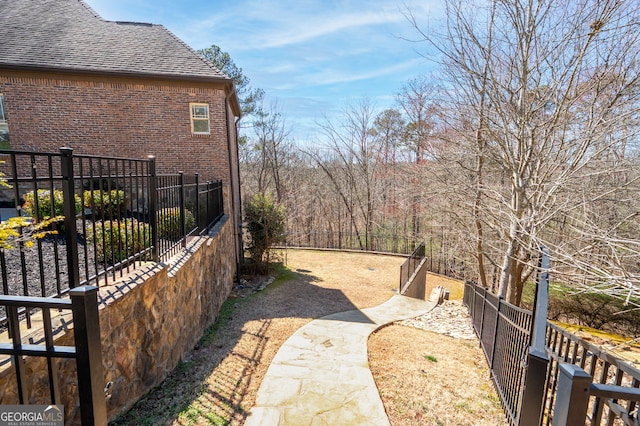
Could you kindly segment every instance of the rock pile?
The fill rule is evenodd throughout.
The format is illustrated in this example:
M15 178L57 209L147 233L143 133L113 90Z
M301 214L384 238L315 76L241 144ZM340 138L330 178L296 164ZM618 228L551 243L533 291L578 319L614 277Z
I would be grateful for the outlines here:
M275 278L274 276L259 276L255 277L250 278L252 279L241 278L240 281L233 286L230 296L232 298L245 298L251 295L256 292L264 290L267 286L274 282Z
M424 315L408 320L399 321L398 324L422 329L446 335L460 339L475 339L477 338L471 324L471 321L466 308L460 301L448 301L446 300Z

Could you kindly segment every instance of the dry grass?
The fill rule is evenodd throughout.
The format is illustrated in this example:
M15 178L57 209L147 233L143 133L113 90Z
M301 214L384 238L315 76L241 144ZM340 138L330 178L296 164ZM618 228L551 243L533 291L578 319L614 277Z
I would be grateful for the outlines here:
M464 282L443 276L431 274L427 274L426 281L426 285L425 294L428 296L434 288L438 286L442 286L450 292L449 300L462 300L464 292Z
M393 295L398 285L399 269L404 259L399 257L353 253L290 250L283 254L287 268L280 271L279 278L265 290L245 298L231 299L225 303L219 319L205 334L200 343L164 382L134 406L132 410L113 424L121 425L241 425L254 402L257 390L271 361L282 343L300 327L315 318L337 312L374 306L384 302ZM394 370L415 362L410 355L424 356L423 343L429 341L427 346L458 353L469 344L418 330L394 326L378 334L372 342L378 346L370 352L377 366L379 361L391 362L384 369ZM443 386L469 388L469 372L478 369L477 360L472 357L461 359L456 357L460 374L443 374ZM428 402L426 394L416 393L414 388L408 392L398 389L398 398L420 400L437 411L456 411L455 404L474 404L457 395L455 400ZM408 338L397 348L401 340L384 341L387 330L402 329ZM479 395L488 394L486 374L480 373L483 380L477 381ZM424 379L417 387L426 387L433 376L415 375ZM433 355L444 360L446 356L432 350ZM386 405L389 395L395 392L384 391ZM387 349L378 349L380 344Z
M368 343L370 366L391 423L395 426L432 425L498 425L507 424L491 381L484 357L475 340L461 340L427 331L398 325L391 325L380 330L371 336Z

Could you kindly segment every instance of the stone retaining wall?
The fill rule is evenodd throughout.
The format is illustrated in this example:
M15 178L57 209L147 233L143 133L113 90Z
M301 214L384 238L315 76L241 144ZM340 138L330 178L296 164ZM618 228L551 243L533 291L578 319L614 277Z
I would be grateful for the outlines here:
M224 218L209 236L195 239L187 250L166 264L149 263L114 285L100 287L100 324L105 384L109 383L107 406L107 412L110 419L131 407L136 401L164 379L175 367L183 356L194 347L206 328L213 323L222 305L230 293L236 269L232 220ZM61 390L67 424L79 424L79 409L75 406L78 396L74 360L60 360L58 364ZM27 364L31 404L48 404L47 369L45 360L29 358ZM17 404L15 376L9 364L0 369L0 404ZM73 345L72 328L68 324L56 339L56 345Z

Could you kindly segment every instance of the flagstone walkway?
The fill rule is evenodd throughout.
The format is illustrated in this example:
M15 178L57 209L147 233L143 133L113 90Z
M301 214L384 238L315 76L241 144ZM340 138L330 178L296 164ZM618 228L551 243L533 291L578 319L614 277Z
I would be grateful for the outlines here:
M378 306L361 310L352 310L327 316L314 320L301 328L282 345L272 362L258 391L255 405L250 411L244 426L305 425L315 426L324 425L373 425L377 426L390 425L368 364L367 341L370 334L386 324L422 315L435 307L436 303L395 295L386 302Z

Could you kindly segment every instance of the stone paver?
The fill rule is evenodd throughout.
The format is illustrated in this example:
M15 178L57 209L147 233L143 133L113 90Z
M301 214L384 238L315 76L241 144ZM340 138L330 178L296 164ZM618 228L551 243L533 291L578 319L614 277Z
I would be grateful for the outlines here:
M297 426L344 425L390 425L368 364L367 349L368 336L377 329L389 323L422 315L435 307L435 303L396 295L384 303L375 307L333 314L313 321L302 327L283 344L274 358L258 391L255 405L250 411L244 426L293 425Z

